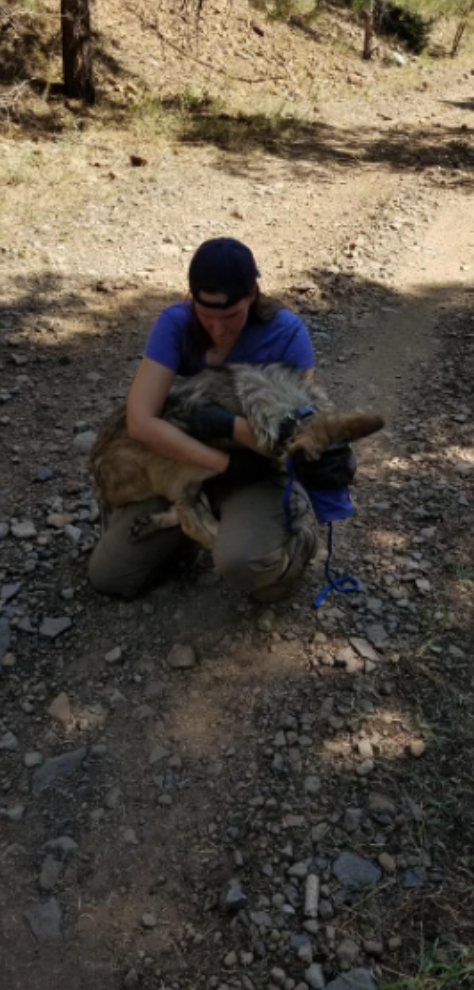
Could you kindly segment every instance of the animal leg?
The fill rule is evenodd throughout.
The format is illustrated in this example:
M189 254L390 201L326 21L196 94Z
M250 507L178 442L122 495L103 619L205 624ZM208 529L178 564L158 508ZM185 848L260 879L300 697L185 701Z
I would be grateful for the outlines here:
M186 502L176 503L176 508L179 522L184 533L194 541L200 544L206 549L212 550L218 533L218 523L211 510L207 497L201 493L199 499L192 502Z
M175 527L180 525L180 520L176 506L174 505L160 513L152 513L142 516L135 521L130 528L130 536L135 542L146 538L156 532L165 529Z

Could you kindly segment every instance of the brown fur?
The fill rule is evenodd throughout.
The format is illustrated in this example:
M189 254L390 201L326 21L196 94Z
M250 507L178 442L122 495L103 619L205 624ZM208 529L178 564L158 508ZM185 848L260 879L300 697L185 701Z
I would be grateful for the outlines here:
M208 369L189 379L175 378L162 417L189 432L195 406L214 402L247 419L255 435L259 451L268 457L283 463L287 455L302 449L309 460L317 460L331 444L344 441L352 442L380 430L384 424L382 418L374 414L339 415L328 411L304 420L283 451L278 444L279 426L285 415L300 406L311 404L321 409L328 406L327 400L317 385L297 370L281 365L254 366L231 365L216 369ZM206 546L212 545L216 530L216 523L207 506L200 499L201 484L215 473L209 469L183 463L157 453L144 444L128 437L126 411L124 407L116 411L100 431L91 455L92 467L102 501L111 508L161 495L174 505L170 510L152 517L152 528L161 528L179 524L190 535ZM215 442L213 446L228 447L233 444Z

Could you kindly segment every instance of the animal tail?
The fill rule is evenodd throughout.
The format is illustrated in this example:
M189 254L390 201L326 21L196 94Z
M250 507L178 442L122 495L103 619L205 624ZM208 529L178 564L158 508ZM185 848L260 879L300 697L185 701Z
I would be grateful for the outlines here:
M304 451L308 459L317 460L326 449L336 443L349 442L354 442L381 430L385 424L383 418L376 414L333 414L329 413L317 416L303 423L301 429L297 432L288 445L288 453L293 454L299 450Z

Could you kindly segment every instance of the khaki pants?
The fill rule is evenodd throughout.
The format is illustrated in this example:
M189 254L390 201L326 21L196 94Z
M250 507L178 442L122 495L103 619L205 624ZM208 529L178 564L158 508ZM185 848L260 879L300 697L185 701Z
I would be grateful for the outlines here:
M219 522L219 531L213 555L216 569L232 588L251 594L260 601L276 601L289 595L301 577L307 564L316 551L316 524L311 504L303 488L297 482L293 485L291 504L293 533L288 532L282 500L287 479L285 475L274 475L270 478L245 486L211 486L208 491L212 505ZM144 502L131 504L112 513L110 523L91 556L89 568L90 581L97 591L132 598L149 586L164 579L169 568L179 554L195 545L177 527L155 533L139 541L130 539L130 527L136 518L168 507L164 499L154 498Z

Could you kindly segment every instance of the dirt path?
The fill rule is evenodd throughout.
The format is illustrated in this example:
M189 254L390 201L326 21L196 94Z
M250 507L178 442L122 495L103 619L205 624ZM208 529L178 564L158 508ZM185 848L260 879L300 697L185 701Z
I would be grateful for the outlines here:
M453 133L464 141L470 80L457 80L450 95L422 91L394 105L391 121L375 100L355 117L351 102L329 106L315 144L298 155L229 155L212 148L182 148L104 133L36 145L2 142L8 177L3 196L0 427L4 469L0 482L2 709L1 725L0 945L9 990L68 986L73 990L196 990L263 990L355 986L336 977L357 971L360 988L409 985L403 977L420 973L422 948L446 990L468 985L473 943L472 632L473 604L472 537L472 273L474 269L471 151L452 146ZM313 592L321 586L324 548L295 601L268 610L258 607L218 586L206 557L177 571L168 584L133 604L101 600L85 584L86 548L98 533L97 509L79 439L127 389L149 326L160 306L181 293L189 253L202 238L227 231L252 242L267 286L298 306L313 331L322 372L341 406L383 407L390 423L384 436L361 450L356 520L337 533L337 560L362 579L363 594L330 600L317 615L311 608ZM420 123L442 113L440 140L404 146ZM197 662L188 670L175 670L168 654L176 642L193 645ZM310 875L320 879L319 909L304 903ZM128 153L143 152L147 167L130 168ZM70 768L46 761L71 750ZM44 625L45 618L64 619L64 628Z

